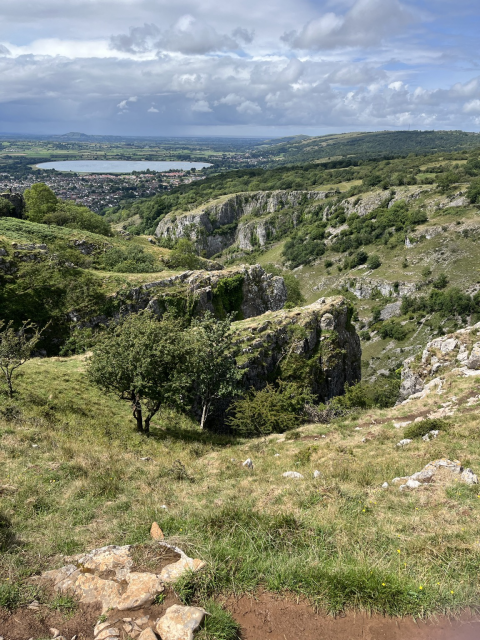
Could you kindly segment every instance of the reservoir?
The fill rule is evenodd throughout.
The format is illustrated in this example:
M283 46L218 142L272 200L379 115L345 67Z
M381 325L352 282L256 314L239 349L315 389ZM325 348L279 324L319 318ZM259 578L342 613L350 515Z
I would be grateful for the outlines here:
M64 171L83 173L114 173L123 174L130 173L134 171L144 171L148 170L160 172L164 172L170 170L178 170L185 171L193 168L200 169L211 166L209 163L193 162L171 161L119 161L80 160L76 161L57 161L42 163L35 166L41 169L53 169L59 171L66 172Z

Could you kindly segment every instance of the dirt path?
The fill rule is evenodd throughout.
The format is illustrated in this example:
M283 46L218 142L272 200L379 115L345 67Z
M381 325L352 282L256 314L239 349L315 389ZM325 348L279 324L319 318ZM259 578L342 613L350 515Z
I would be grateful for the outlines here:
M452 621L444 617L439 617L435 621L417 622L411 619L394 619L357 613L335 618L320 613L316 614L312 608L306 604L285 600L280 600L268 594L262 594L256 599L246 596L236 600L229 600L227 605L242 629L242 640L430 640L478 640L480 636L480 620L474 620L466 616L460 621Z

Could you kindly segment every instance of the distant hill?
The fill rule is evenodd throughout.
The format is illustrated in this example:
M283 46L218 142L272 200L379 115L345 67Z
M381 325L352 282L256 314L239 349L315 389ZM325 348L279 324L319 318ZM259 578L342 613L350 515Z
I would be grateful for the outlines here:
M271 140L256 146L254 154L269 159L272 164L307 162L344 157L351 157L364 159L405 156L411 153L422 154L457 151L480 146L480 133L456 131L382 131L380 132L359 132L327 135L318 137L298 136L276 140Z

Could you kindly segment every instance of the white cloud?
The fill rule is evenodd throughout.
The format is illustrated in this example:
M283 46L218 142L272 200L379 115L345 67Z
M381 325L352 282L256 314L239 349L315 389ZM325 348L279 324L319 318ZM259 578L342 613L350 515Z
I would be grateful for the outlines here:
M330 12L308 22L299 32L291 31L284 34L283 40L289 43L296 49L324 50L340 47L371 47L379 44L386 38L396 34L413 21L413 16L410 10L398 0L357 0L347 13L340 15Z
M256 103L249 100L246 100L239 105L236 109L239 113L252 115L253 114L258 114L262 111L260 106Z
M119 109L123 110L127 110L128 108L128 103L134 103L138 100L137 96L133 96L121 101L117 106Z
M198 100L192 104L192 111L199 112L201 113L212 112L212 110L210 107L209 103L205 100Z
M152 106L148 110L149 113L159 113L159 110Z
M1 44L0 45L0 56L4 56L9 55L11 54L10 50L5 46Z
M470 101L464 105L463 110L466 113L480 113L480 99L475 99Z

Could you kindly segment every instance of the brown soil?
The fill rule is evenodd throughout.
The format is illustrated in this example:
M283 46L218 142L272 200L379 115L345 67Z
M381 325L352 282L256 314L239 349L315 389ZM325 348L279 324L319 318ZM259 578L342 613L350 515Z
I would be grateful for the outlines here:
M229 599L226 604L241 627L241 640L320 640L477 640L480 636L480 621L466 616L461 620L454 621L442 616L427 622L415 621L411 618L399 619L361 613L352 613L338 618L315 612L308 604L277 598L264 592L255 599L246 595L237 600Z
M67 617L58 611L53 611L46 606L41 606L39 610L35 611L25 608L19 609L11 613L0 608L0 635L6 640L22 640L51 638L52 634L48 629L56 628L69 640L76 634L78 640L93 640L93 629L99 617L101 609L101 605L85 604L80 604L75 612L71 617Z

